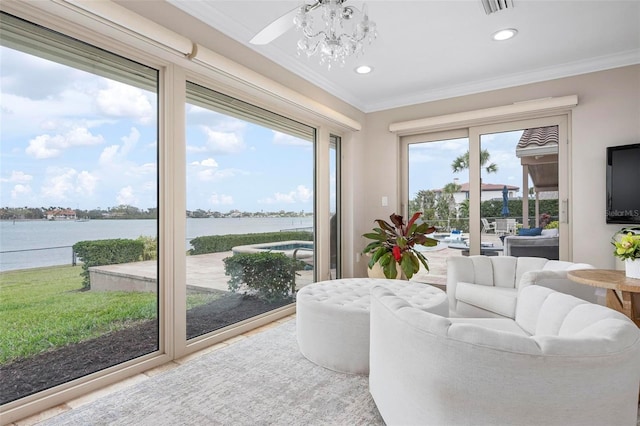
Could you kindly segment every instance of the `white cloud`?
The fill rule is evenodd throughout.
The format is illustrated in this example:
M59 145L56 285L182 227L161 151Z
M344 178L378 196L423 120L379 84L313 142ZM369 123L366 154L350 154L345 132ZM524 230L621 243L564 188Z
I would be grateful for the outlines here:
M146 124L152 122L155 117L155 111L151 102L142 90L132 86L110 80L107 80L107 89L99 90L96 100L98 107L104 114L117 117L126 117L138 120L140 122Z
M86 196L93 195L98 179L93 175L87 171L83 171L78 174L76 181L77 183L76 192L82 195Z
M41 190L43 197L48 200L61 201L69 199L69 195L76 192L75 191L73 182L77 175L77 172L73 169L65 169L61 170L50 170L47 177L46 182L42 187ZM56 172L60 173L54 175Z
M203 130L205 133L207 138L206 145L207 150L214 153L223 154L229 154L241 152L245 149L245 145L240 133L226 132L215 130L207 126L203 126Z
M122 151L122 155L127 155L136 145L140 138L140 132L135 127L131 127L129 135L121 137L122 142L123 140Z
M15 200L22 196L27 196L31 194L31 187L28 185L16 184L18 185L15 185L11 192L11 198Z
M93 195L99 179L94 175L87 171L78 172L74 169L70 168L49 168L46 173L45 183L41 188L41 194L46 201L61 201L72 200L79 196L88 196Z
M199 166L210 167L214 168L218 167L218 163L213 158L209 158L200 162L196 161L189 163L193 166Z
M13 182L21 184L27 183L33 180L33 176L25 173L21 171L17 171L13 170L9 178L0 178L0 182Z
M229 195L213 193L209 199L209 202L213 205L229 205L233 204L233 197Z
M78 146L86 146L97 145L103 143L103 137L100 135L94 135L87 129L83 127L77 127L62 135L58 134L53 136L47 134L38 136L29 141L29 145L24 152L38 159L50 158L59 156L63 150Z
M130 185L120 189L116 198L119 205L125 204L126 205L134 205L138 204L138 199L134 192L134 189Z
M258 201L258 203L265 204L275 204L280 203L291 204L299 202L308 202L313 196L313 191L305 186L303 185L298 185L295 190L285 193L276 192L273 196Z
M314 145L309 141L304 140L294 136L275 131L273 131L273 143L279 145L298 146L309 147L310 149Z
M200 163L202 166L211 167L218 167L218 163L212 158L207 158L209 159L204 160Z
M197 173L199 180L204 181L214 181L218 182L222 180L229 179L239 175L246 175L249 173L238 169L225 169L219 170L212 168L208 169L202 170Z
M132 127L129 134L121 137L122 145L112 145L104 148L99 158L99 164L103 166L111 166L115 163L122 163L127 157L129 153L136 145L140 137L140 132L134 127Z
M110 145L112 146L105 147L101 154L99 158L99 164L105 166L113 163L118 153L119 149L119 145Z

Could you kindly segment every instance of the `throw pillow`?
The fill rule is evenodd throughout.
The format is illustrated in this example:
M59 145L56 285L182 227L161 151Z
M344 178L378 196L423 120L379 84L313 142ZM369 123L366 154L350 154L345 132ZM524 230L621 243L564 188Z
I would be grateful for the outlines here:
M542 232L542 228L533 228L527 229L522 227L519 231L518 235L523 236L537 236L541 235Z
M541 234L542 236L551 237L558 237L559 235L559 230L556 228L552 228L554 229L542 229Z

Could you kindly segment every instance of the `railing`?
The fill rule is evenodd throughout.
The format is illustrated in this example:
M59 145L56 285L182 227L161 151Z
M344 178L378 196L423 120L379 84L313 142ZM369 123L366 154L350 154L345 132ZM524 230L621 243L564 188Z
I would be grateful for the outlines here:
M64 265L68 263L61 260L63 256L56 256L52 262L50 259L39 257L35 259L32 258L27 260L21 259L17 259L7 262L6 254L11 254L53 250L70 249L71 253L71 266L76 266L78 262L76 254L73 250L72 246L56 246L52 247L37 248L14 250L8 250L0 251L0 271L20 269L26 269L45 266ZM17 263L18 267L11 267L16 265Z

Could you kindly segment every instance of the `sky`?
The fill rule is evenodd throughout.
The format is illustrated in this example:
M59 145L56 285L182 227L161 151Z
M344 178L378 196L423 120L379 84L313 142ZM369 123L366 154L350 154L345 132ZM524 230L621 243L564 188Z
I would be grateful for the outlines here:
M409 152L409 196L411 200L419 190L427 190L442 189L446 184L451 183L458 177L458 184L469 183L468 170L454 173L451 166L455 159L468 151L469 147L468 139L464 138L425 143L418 143L410 145ZM483 168L482 175L482 181L486 184L511 185L520 188L515 194L521 197L522 177L522 167L519 160L515 154L517 144L523 132L520 130L516 131L481 135L481 149L487 149L490 154L489 164L494 162L499 170L495 173L487 173Z
M96 208L105 209L123 204L145 209L157 207L157 95L148 91L4 47L0 47L0 207L43 207L56 206L87 210ZM186 108L187 138L186 157L187 186L186 190L187 208L226 212L235 209L242 211L313 211L313 146L310 142L189 104Z

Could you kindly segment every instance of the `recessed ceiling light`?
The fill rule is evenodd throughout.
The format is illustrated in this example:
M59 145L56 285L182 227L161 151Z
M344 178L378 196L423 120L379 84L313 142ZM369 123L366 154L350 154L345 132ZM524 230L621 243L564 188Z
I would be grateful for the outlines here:
M372 67L365 65L361 65L363 66L360 66L355 69L356 73L361 74L366 74L370 73L373 69Z
M496 41L502 41L510 39L514 37L519 32L515 29L511 28L507 29L503 29L496 32L492 35L492 39Z

